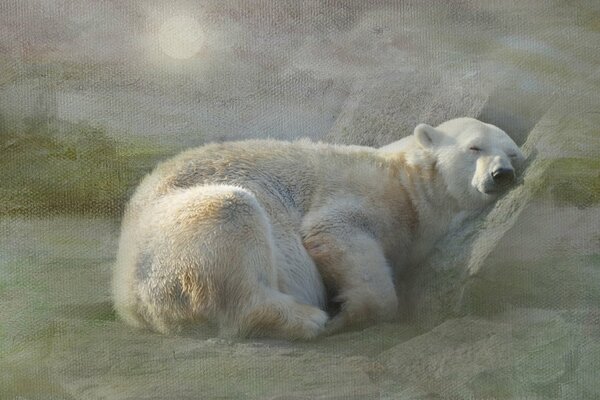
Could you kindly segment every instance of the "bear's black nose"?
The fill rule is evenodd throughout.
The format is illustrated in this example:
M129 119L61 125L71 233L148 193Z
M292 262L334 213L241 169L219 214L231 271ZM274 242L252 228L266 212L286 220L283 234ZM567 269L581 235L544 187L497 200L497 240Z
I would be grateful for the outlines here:
M500 186L506 186L510 185L514 182L515 178L515 174L513 169L507 168L500 168L492 172L492 176L494 183Z

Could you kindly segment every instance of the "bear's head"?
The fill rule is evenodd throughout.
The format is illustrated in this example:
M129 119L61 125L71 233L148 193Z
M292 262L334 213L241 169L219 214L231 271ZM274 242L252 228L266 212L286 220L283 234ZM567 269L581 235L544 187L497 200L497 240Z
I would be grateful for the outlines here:
M445 181L449 194L458 201L461 208L471 209L484 207L516 184L518 173L524 162L524 155L514 141L503 131L497 127L471 118L458 118L443 123L435 128L426 124L420 124L415 128L414 133L417 144L425 151L431 154L436 160L437 169Z

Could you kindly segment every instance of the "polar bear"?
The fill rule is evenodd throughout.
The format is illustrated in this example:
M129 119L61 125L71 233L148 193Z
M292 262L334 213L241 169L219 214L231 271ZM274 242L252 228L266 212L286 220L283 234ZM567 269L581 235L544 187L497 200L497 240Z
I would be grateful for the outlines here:
M161 164L143 180L126 208L113 278L114 305L119 315L131 325L167 333L207 321L219 327L222 335L279 337L289 339L309 339L324 333L395 318L399 307L395 277L426 253L457 217L479 211L516 183L516 172L525 159L519 148L502 129L470 118L457 118L436 127L418 124L413 135L378 149L358 146L343 146L305 141L289 142L258 140L206 145L183 153Z

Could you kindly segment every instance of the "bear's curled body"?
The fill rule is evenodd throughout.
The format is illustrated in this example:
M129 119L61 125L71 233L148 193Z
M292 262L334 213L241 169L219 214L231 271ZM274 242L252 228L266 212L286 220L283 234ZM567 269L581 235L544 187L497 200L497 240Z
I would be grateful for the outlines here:
M161 164L143 180L128 205L124 216L118 254L113 276L113 294L118 314L130 324L166 333L176 331L187 325L208 322L218 325L223 335L262 335L292 339L309 339L322 333L394 318L399 307L393 276L423 254L460 211L479 209L495 197L478 189L486 186L476 179L483 166L489 170L499 155L488 155L488 160L472 159L458 161L457 151L464 152L464 144L455 145L457 134L442 125L414 135L380 149L355 146L339 146L306 141L286 142L259 140L208 145L187 151ZM470 126L493 145L493 153L504 146L503 153L515 151L516 145L500 129L466 118L460 127ZM448 173L467 175L459 182L474 192L467 200L454 194L456 178L448 178ZM340 312L331 319L325 312L327 303L340 303Z

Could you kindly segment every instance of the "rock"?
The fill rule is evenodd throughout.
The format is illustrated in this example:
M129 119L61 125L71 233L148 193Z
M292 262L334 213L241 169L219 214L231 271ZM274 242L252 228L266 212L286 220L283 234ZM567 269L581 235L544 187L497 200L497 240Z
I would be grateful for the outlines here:
M462 313L499 311L511 306L528 304L548 308L569 306L574 307L589 305L600 299L600 275L591 256L597 252L600 240L595 228L600 222L600 209L597 202L600 198L598 176L578 179L577 161L567 162L574 157L588 163L600 158L600 140L595 133L600 123L600 119L594 109L600 106L600 98L588 92L582 94L583 100L559 99L546 113L527 136L524 148L530 159L522 184L500 199L488 213L467 222L454 234L440 241L425 264L416 273L410 290L414 308L411 314L426 326L434 326L446 317ZM578 180L584 185L592 185L581 209L560 202L555 197L555 189ZM582 257L576 259L572 257L574 251ZM596 196L595 202L589 203L590 196Z
M325 135L325 140L336 143L365 145L378 147L392 142L412 133L415 126L422 122L434 125L459 116L478 116L488 99L488 94L479 81L480 76L476 73L457 77L448 77L431 70L400 70L386 72L364 78L354 85L352 92L345 102L341 112L330 131Z
M578 364L576 360L582 356L581 346L583 339L579 334L576 325L568 323L556 313L531 310L520 310L488 319L467 317L450 320L422 335L400 344L381 354L377 359L384 365L384 372L379 380L383 390L401 387L428 394L432 398L501 398L553 398L557 396L563 384L576 376Z

